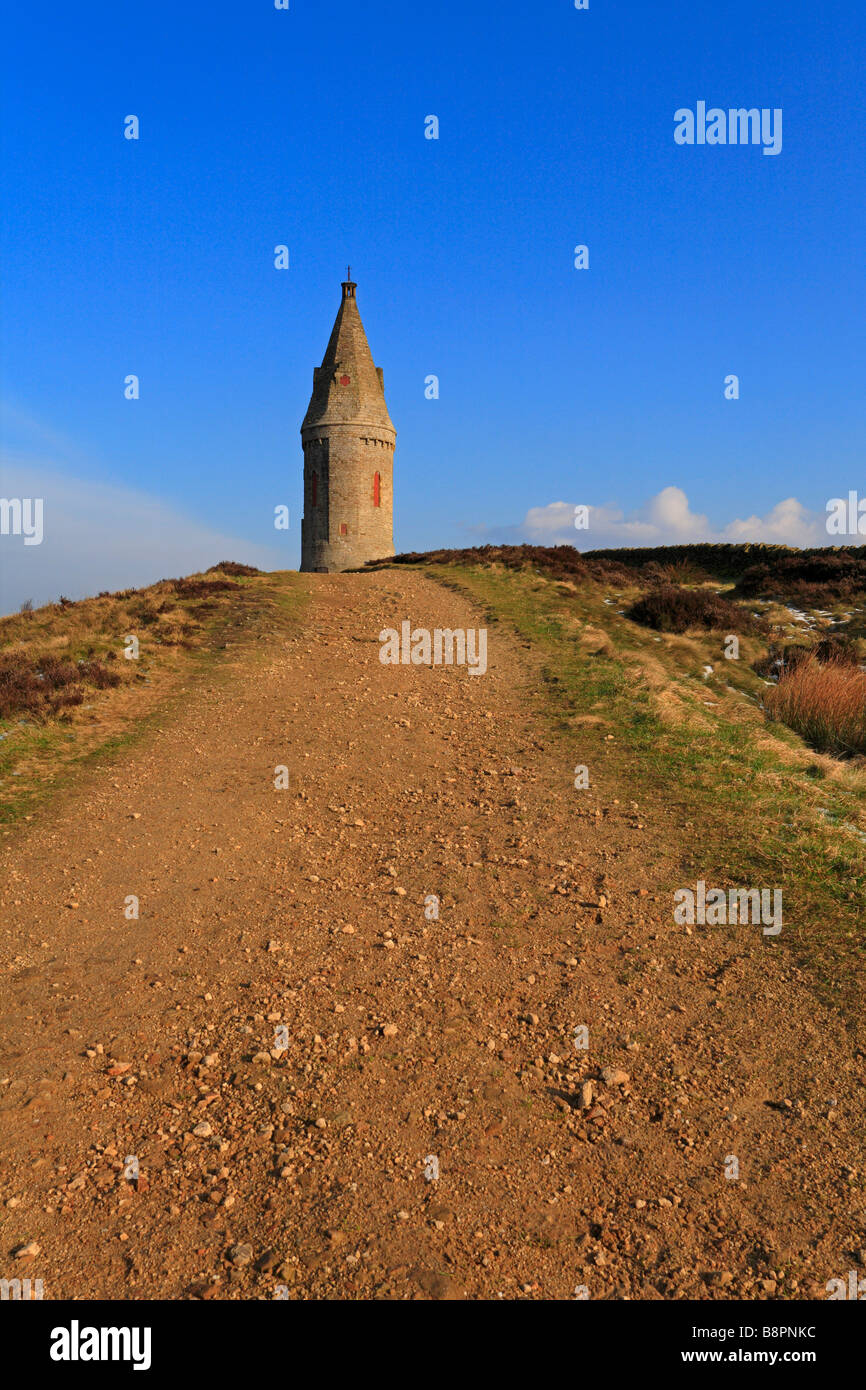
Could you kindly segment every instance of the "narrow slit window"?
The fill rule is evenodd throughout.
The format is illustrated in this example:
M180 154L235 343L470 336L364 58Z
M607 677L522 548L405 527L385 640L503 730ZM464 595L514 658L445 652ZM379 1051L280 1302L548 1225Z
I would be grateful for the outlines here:
M373 485L373 505L378 508L381 504L380 499L380 474L377 470L374 474Z
M346 536L348 532L346 523L340 523L339 532L340 536Z

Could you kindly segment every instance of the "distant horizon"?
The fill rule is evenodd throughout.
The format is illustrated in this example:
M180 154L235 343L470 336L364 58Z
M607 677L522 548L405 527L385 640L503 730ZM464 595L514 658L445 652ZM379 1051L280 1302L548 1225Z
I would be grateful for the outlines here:
M370 564L372 569L399 563L409 556L435 555L443 551L464 554L487 549L519 549L524 550L573 549L576 555L590 559L621 555L631 556L663 554L667 552L699 552L703 549L714 551L753 549L771 551L786 551L792 554L808 555L826 550L836 552L859 551L863 543L812 547L789 546L782 543L759 541L703 541L699 542L674 542L662 545L600 547L593 549L581 549L565 542L554 542L552 546L523 542L483 542L475 546L459 547L432 547L426 551L397 551L395 555ZM238 560L237 556L223 555L221 560L184 573L163 574L138 584L131 584L72 595L64 593L38 601L27 599L17 606L0 612L0 618L13 616L22 610L22 604L36 608L52 606L64 600L74 602L146 589L162 582L170 582L215 570L226 564L249 564L249 560ZM298 573L297 567L282 566L271 569L256 567L261 574ZM350 573L365 572L361 569Z

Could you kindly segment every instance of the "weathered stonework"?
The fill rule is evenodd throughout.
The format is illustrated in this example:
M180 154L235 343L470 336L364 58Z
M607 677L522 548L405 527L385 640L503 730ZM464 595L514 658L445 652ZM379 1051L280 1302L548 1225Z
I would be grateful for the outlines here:
M359 567L369 560L393 555L393 456L396 434L385 404L382 368L375 368L357 305L355 283L349 278L342 286L343 298L321 367L314 369L313 393L301 430L304 458L304 490L301 571L334 572Z

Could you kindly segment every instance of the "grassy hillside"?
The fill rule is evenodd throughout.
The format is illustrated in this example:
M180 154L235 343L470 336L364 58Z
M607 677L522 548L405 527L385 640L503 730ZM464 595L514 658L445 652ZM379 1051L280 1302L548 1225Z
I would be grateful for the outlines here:
M68 600L0 619L0 834L7 834L18 819L31 819L38 801L65 783L73 769L90 760L116 756L146 729L156 726L177 699L185 698L198 680L217 677L241 650L247 657L262 643L291 629L303 608L303 594L294 575L262 575L246 566L224 563L205 574L73 602ZM138 659L125 658L131 635L138 639Z

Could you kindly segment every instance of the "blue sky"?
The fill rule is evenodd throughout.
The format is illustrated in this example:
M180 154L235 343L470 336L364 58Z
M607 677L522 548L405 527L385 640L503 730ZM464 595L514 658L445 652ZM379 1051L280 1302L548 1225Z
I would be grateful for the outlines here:
M732 0L724 6L595 0L582 12L569 0L449 0L422 6L399 0L293 0L287 12L261 0L191 6L152 0L145 6L24 7L7 19L2 98L3 261L1 495L45 497L45 541L38 547L0 536L1 607L153 579L230 557L295 567L299 557L302 452L298 432L351 260L363 317L395 425L395 543L400 551L505 539L574 540L581 546L714 536L822 540L825 501L856 487L864 494L864 162L860 112L866 19L856 3ZM673 112L701 101L721 107L783 108L783 151L774 157L753 146L677 146ZM590 533L568 534L575 503L592 507ZM274 532L273 507L291 507L291 531ZM140 376L141 400L123 399L126 374ZM124 116L140 116L140 140L123 139ZM273 247L290 246L290 270L274 270ZM589 245L590 269L573 268L575 245ZM724 399L724 378L739 375L740 399ZM423 138L427 115L440 117L439 141ZM424 399L427 375L440 377L440 399Z

